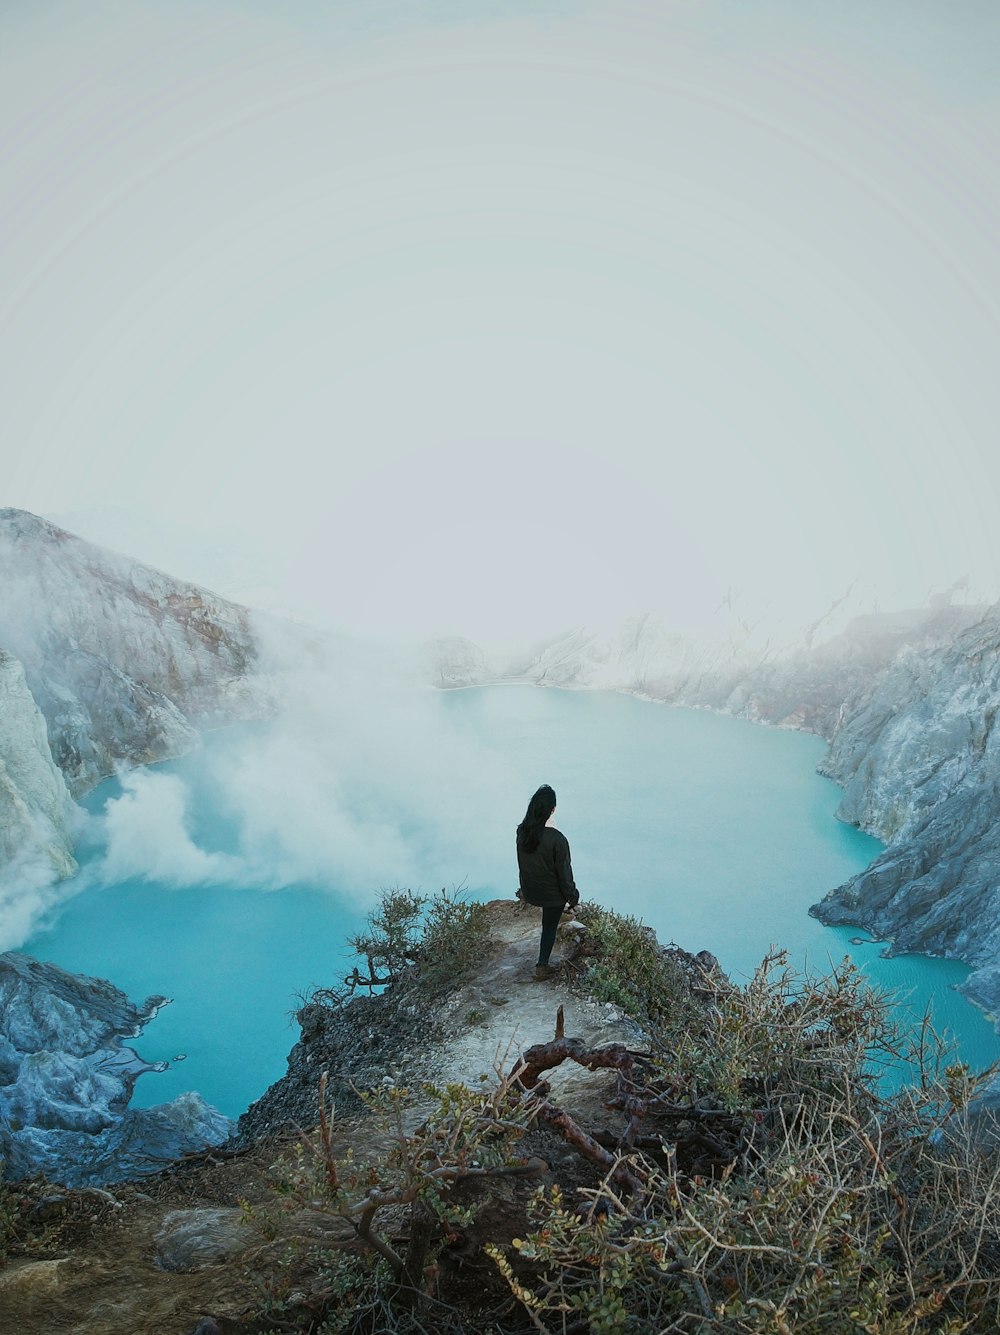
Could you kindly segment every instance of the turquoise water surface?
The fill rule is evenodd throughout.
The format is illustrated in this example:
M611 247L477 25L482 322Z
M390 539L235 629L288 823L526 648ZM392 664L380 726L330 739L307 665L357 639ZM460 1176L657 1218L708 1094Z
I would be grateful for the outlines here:
M833 818L840 790L814 772L826 748L819 739L702 712L668 708L616 694L506 686L432 694L425 705L442 730L463 735L481 760L470 768L461 811L442 801L440 820L468 822L469 865L443 865L433 850L448 843L408 829L404 812L396 823L401 846L412 847L422 889L463 882L475 897L510 896L516 885L512 833L535 786L548 781L560 797L555 822L569 838L582 896L641 917L665 940L713 952L734 977L748 974L773 943L787 947L794 963L822 970L848 953L879 986L895 989L916 1015L930 1002L937 1026L954 1032L963 1058L980 1067L1000 1056L1000 1043L989 1022L952 990L969 972L963 965L916 956L883 960L876 944L849 945L856 928L825 928L807 914L808 905L870 862L881 845ZM170 1062L168 1071L141 1078L134 1102L152 1106L192 1087L229 1115L237 1115L281 1073L295 1032L289 1018L304 991L341 979L351 965L345 938L360 927L378 885L346 884L312 875L308 883L268 884L158 881L155 869L123 878L105 877L103 814L122 798L122 787L110 780L86 799L91 818L79 851L82 887L23 949L71 970L109 978L137 1000L156 992L173 998L135 1045L147 1060ZM232 853L249 837L221 779L235 741L253 750L255 729L242 728L209 735L198 754L155 768L180 780L189 798L191 843L207 853ZM502 766L508 796L477 801L477 784ZM420 785L427 735L413 759L412 784ZM391 801L386 796L380 818L392 823ZM364 801L379 803L376 781Z

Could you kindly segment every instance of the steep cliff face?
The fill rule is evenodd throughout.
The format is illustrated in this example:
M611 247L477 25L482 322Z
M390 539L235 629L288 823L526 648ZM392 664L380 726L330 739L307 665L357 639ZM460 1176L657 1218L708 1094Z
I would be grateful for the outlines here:
M918 657L946 646L979 618L981 609L949 606L889 614L870 614L854 619L840 633L817 643L804 640L761 655L759 661L745 664L720 665L720 670L681 685L673 699L677 703L715 708L752 720L813 732L832 742L869 697L878 695L878 683L902 654Z
M823 769L845 787L840 814L887 841L887 849L867 870L830 894L813 910L824 922L858 922L891 941L894 951L914 950L960 958L978 968L965 985L967 993L990 1011L1000 1010L1000 737L995 724L1000 701L1000 610L994 607L947 645L921 651L907 650L850 703Z
M905 836L924 824L930 811L962 788L979 787L996 775L997 739L992 728L1000 699L1000 611L991 609L980 614L974 623L937 643L904 647L884 670L848 700L823 770L845 789L840 811L841 818L862 825L886 841Z
M0 1153L6 1179L14 1180L40 1171L70 1185L93 1185L158 1171L164 1162L226 1139L231 1129L229 1121L195 1094L187 1094L153 1109L130 1109L126 1106L135 1080L141 1073L155 1069L121 1041L135 1038L165 1000L154 996L138 1007L110 983L73 974L15 953L0 954Z
M261 693L252 676L258 653L248 611L200 589L79 539L56 526L23 511L0 509L0 566L5 590L0 606L0 644L22 663L29 690L46 720L52 757L75 795L87 790L121 763L134 766L181 753L195 745L198 729L261 712Z
M0 649L0 866L38 864L45 876L66 877L77 869L72 855L73 805L62 774L54 764L48 742L45 722L28 689L20 662Z

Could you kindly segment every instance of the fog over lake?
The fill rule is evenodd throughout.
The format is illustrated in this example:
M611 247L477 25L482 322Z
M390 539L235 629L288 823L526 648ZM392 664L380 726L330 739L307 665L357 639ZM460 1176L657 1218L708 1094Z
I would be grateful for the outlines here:
M138 999L157 992L174 998L135 1045L146 1059L170 1061L170 1070L140 1079L135 1101L150 1106L192 1088L234 1116L280 1074L296 1033L288 1018L304 990L337 982L350 970L346 937L361 926L379 887L405 884L427 891L458 884L479 899L513 895L517 880L512 837L531 793L542 781L552 783L560 799L555 822L569 838L582 897L644 918L661 936L693 951L708 948L737 980L747 975L772 944L788 947L793 963L823 970L849 952L877 985L899 989L917 1012L931 1000L938 1023L956 1031L965 1058L982 1066L1000 1053L1000 1043L986 1019L950 989L969 972L960 964L911 956L882 961L876 945L850 946L853 929L827 929L807 915L808 906L868 863L881 845L835 820L838 787L814 772L826 745L815 737L606 693L500 686L449 692L417 691L356 722L337 754L325 748L322 731L298 735L287 726L257 725L211 733L196 754L106 783L88 798L78 891L24 949L72 970L108 977ZM305 846L324 821L336 834Z

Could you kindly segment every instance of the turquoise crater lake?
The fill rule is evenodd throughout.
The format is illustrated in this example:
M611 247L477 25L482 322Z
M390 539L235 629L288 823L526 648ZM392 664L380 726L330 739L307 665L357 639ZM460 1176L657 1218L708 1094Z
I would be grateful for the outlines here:
M569 836L582 896L643 918L660 936L693 951L708 948L734 977L747 976L773 943L788 948L793 963L821 970L848 953L879 986L895 989L915 1014L931 1002L937 1026L955 1033L961 1056L979 1068L1000 1056L1000 1041L988 1021L952 990L969 972L963 965L911 955L884 961L876 944L850 945L856 929L824 927L806 913L810 904L870 862L881 845L834 818L840 790L814 772L826 749L821 739L698 711L670 708L611 693L503 686L427 694L420 706L432 719L412 757L412 784L422 783L424 755L435 726L466 743L465 801L441 800L440 823L466 822L467 865L442 865L440 849L448 844L415 827L375 782L357 800L381 805L381 817L409 853L419 889L462 883L477 899L512 895L516 883L512 834L531 792L541 781L553 784L560 799L555 823ZM173 998L135 1045L145 1059L170 1065L139 1080L133 1101L149 1107L191 1088L234 1117L280 1075L296 1032L289 1018L304 992L342 979L351 962L345 938L360 928L379 885L398 882L390 867L379 882L361 885L316 876L276 887L202 878L192 885L158 880L155 867L124 878L106 877L105 815L123 797L121 785L110 780L87 798L89 821L81 842L79 890L22 949L73 971L109 978L138 1001L155 992ZM190 843L207 855L230 856L248 839L222 780L231 757L254 747L255 729L237 728L209 735L199 753L155 768L184 785ZM486 802L476 785L501 770L510 793L501 809L492 793Z

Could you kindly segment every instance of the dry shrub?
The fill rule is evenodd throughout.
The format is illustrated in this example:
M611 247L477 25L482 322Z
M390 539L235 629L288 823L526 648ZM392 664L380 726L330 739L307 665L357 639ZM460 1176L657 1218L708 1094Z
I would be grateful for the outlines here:
M283 1260L261 1272L268 1299L257 1312L278 1318L275 1331L306 1330L317 1335L413 1335L467 1331L464 1317L442 1289L438 1261L443 1245L454 1244L473 1223L501 1179L536 1180L544 1165L516 1149L530 1117L515 1078L497 1069L495 1081L485 1079L476 1091L462 1085L424 1086L418 1091L392 1086L363 1094L370 1114L361 1137L345 1140L326 1099L326 1078L320 1084L319 1123L276 1168L274 1187L279 1209L255 1216L256 1224L282 1240ZM500 1282L491 1287L501 1309L513 1307ZM293 1227L305 1224L309 1232L298 1235L281 1224L279 1210ZM480 1300L491 1286L478 1279L475 1289ZM419 1125L412 1129L414 1108L422 1108Z
M281 1327L335 1335L418 1330L520 1332L528 1328L553 1335L651 1334L904 1335L1000 1330L1000 1164L969 1104L986 1079L951 1061L927 1024L912 1041L892 1025L887 998L874 994L848 960L823 978L796 974L781 951L771 952L744 988L681 952L661 949L640 924L589 908L591 954L584 984L642 1019L644 1041L593 1048L563 1034L560 1012L553 1040L535 1046L475 1092L460 1086L423 1092L433 1105L414 1128L409 1094L389 1089L374 1109L391 1126L390 1148L358 1160L336 1148L337 1136L325 1110L317 1132L303 1140L284 1186L290 1207L318 1212L346 1226L346 1238L318 1245L309 1319ZM545 1074L566 1060L613 1075L615 1126L586 1126L552 1102ZM480 1307L454 1304L442 1285L445 1247L465 1235L464 1265L489 1266L508 1297L506 1308L478 1277ZM531 1183L527 1145L543 1135L563 1138L542 1186ZM518 1211L482 1211L499 1177L520 1176ZM878 1080L884 1063L910 1061L914 1079L889 1097ZM566 1161L590 1166L590 1178L567 1169Z
M1000 1326L1000 1160L973 1130L968 1101L992 1072L976 1077L949 1058L926 1023L914 1045L891 1024L887 998L874 994L848 960L826 977L803 977L789 969L784 952L772 952L742 989L717 975L696 985L702 1001L698 1018L679 1000L645 1015L651 1056L632 1061L616 1102L630 1112L631 1136L621 1136L604 1184L579 1202L567 1202L558 1189L535 1196L533 1232L492 1255L541 1331L808 1332L995 1332ZM907 1059L920 1078L890 1098L879 1092L880 1065ZM612 953L594 962L590 975L604 996L619 967ZM627 957L620 985L626 992L639 965ZM617 945L623 929L613 924L602 933ZM640 967L647 976L661 965L649 959ZM670 960L652 941L648 951Z

